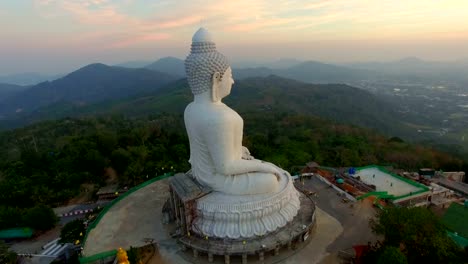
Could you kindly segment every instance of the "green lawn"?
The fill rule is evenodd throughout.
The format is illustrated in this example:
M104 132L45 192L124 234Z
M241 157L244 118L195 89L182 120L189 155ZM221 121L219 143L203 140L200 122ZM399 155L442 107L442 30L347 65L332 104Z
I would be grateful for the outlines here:
M467 208L462 205L456 203L452 203L445 213L442 218L442 220L451 231L456 232L461 236L468 238L468 208Z

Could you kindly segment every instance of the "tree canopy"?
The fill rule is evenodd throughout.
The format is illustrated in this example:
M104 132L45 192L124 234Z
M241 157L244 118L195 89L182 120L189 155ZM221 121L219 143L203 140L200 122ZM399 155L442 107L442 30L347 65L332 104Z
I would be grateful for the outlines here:
M382 261L386 261L390 258L394 258L396 263L404 263L402 258L398 252L401 251L404 255L409 263L462 263L467 259L466 253L460 248L447 236L446 229L438 217L426 208L418 207L412 208L400 207L402 208L390 207L380 211L375 219L371 220L370 224L372 229L376 234L383 235L384 239L381 245L380 245L370 253L367 259L368 263L375 263L375 260Z
M38 230L47 230L53 228L58 221L58 219L53 210L49 206L39 204L27 210L26 211L23 217L23 221L25 225L31 228Z
M86 230L83 219L76 219L66 224L61 230L60 239L60 243L75 243L77 240L82 241Z
M0 210L0 228L18 227L21 215L35 206L42 204L53 207L65 204L71 199L81 194L89 185L97 187L106 185L110 182L130 187L167 172L186 172L189 168L189 146L182 115L161 114L138 119L131 119L120 116L90 117L78 119L68 118L56 121L46 121L26 127L0 133ZM371 164L386 164L405 169L417 169L421 167L431 167L447 170L460 170L467 162L450 155L430 148L390 139L370 130L339 124L308 115L303 115L287 111L265 109L252 112L241 112L245 123L243 144L249 148L253 156L277 164L287 170L302 165L312 160L326 166L361 166Z
M0 239L0 263L5 264L16 264L17 262L17 254L14 252L9 250L8 246L2 241Z
M405 255L401 252L399 248L391 246L386 246L383 250L379 257L378 256L377 264L406 264L408 263Z

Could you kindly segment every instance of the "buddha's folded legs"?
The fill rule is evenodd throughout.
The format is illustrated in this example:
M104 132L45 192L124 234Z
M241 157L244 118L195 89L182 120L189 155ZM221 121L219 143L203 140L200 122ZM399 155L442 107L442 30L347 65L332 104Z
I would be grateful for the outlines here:
M240 195L249 195L269 193L274 193L280 190L280 183L276 175L268 173L253 172L244 174L230 176L220 175L216 175L213 180L211 187L216 191L217 191L229 194Z

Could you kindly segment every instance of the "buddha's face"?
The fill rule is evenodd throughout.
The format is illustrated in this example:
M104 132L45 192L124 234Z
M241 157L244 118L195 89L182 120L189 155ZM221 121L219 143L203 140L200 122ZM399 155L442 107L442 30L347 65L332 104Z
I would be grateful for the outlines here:
M221 98L223 98L230 94L231 89L233 84L234 84L234 81L232 77L232 72L231 67L228 67L224 73L223 73L220 84L218 89L218 96Z

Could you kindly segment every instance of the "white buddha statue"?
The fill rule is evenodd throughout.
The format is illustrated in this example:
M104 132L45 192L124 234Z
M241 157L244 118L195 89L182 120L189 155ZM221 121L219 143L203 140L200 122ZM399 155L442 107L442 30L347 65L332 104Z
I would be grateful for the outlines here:
M203 235L234 238L262 235L273 231L289 222L296 215L299 208L298 194L292 183L289 173L270 163L255 159L250 154L247 148L242 146L243 132L243 120L238 113L223 103L222 99L230 94L233 81L231 69L226 58L216 50L216 46L209 32L202 28L195 33L192 39L191 53L186 59L185 64L188 82L195 100L187 106L184 114L184 118L190 144L190 162L192 169L192 176L201 184L209 187L215 191L197 201L198 214L194 224L196 230Z
M199 182L210 187L214 190L220 192L239 195L252 194L273 193L278 191L281 171L275 165L255 159L251 156L247 148L242 146L243 130L243 120L238 113L223 103L222 99L230 94L231 88L234 82L231 69L226 58L217 51L208 32L201 28L193 38L192 50L185 63L188 81L194 95L194 101L187 106L184 116L185 123L190 143L190 162L192 166L192 174Z

